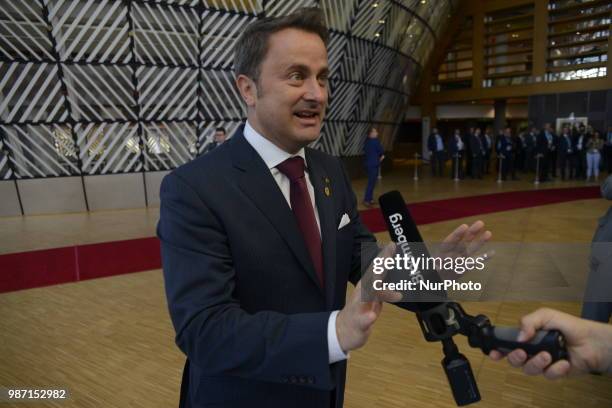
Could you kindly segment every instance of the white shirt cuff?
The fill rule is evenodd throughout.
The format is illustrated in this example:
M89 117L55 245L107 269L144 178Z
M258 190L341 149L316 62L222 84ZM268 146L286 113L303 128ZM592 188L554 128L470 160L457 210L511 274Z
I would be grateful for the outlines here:
M339 312L338 310L331 312L328 322L327 335L328 342L329 362L331 364L339 361L344 360L348 358L348 352L346 355L340 346L337 336L336 325L336 319Z

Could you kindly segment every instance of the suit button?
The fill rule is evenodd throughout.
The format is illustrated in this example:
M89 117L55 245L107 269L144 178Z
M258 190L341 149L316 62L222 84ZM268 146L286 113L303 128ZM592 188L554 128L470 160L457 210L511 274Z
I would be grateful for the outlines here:
M291 383L295 383L297 382L297 378L295 376L291 376L289 379L289 380Z

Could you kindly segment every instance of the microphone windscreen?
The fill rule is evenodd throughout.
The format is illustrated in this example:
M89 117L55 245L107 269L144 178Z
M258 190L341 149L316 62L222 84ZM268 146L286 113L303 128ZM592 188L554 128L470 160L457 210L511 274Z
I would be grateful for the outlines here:
M379 201L380 207L392 241L396 243L399 254L415 257L429 257L429 253L415 222L409 211L400 191L390 191L380 196ZM403 308L414 312L431 309L444 301L446 297L446 293L437 291L433 292L415 292L410 295L410 301L396 303L396 305ZM434 269L425 269L418 271L422 274L422 279L431 282L441 282L439 275ZM441 301L415 301L420 298L424 298L428 300L434 299L438 299Z

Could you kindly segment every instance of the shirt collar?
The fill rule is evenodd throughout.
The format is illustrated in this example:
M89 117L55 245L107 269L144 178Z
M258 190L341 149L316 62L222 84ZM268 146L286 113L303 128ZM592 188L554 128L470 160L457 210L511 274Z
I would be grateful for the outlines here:
M266 164L269 169L272 169L289 158L298 156L303 158L306 165L305 149L301 148L296 154L291 154L283 150L267 139L254 129L247 120L244 130L244 136L247 141L256 151Z

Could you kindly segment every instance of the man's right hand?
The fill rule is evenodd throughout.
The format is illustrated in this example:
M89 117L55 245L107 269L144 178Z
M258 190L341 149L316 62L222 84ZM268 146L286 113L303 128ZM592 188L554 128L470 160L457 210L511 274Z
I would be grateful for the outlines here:
M367 341L371 333L373 325L380 315L382 308L382 302L399 302L402 298L401 293L390 291L375 291L375 300L366 302L362 301L362 285L370 285L373 274L371 265L370 267L356 286L345 306L338 314L336 320L336 329L338 341L342 350L346 353L352 350L362 347ZM391 243L384 247L377 257L392 257L395 252L395 244Z

